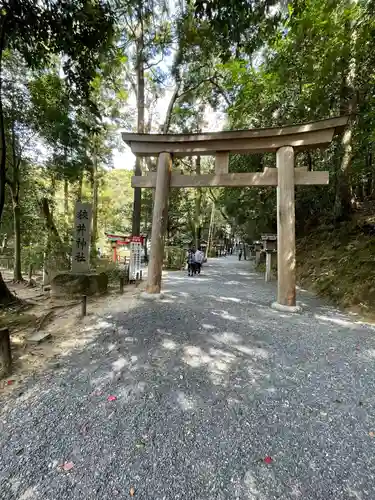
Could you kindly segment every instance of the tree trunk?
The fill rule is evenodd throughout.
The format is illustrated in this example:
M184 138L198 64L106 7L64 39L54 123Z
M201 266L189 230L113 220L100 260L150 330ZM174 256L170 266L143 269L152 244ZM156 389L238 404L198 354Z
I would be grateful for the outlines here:
M77 201L81 201L82 197L83 183L83 171L81 171L78 179L77 194Z
M1 251L3 254L6 248L7 250L8 236L7 234L6 234L4 234L1 246Z
M145 90L144 67L144 37L142 15L142 1L140 0L138 6L139 35L136 41L136 50L137 64L136 68L137 78L137 133L144 133L145 109ZM132 221L132 235L140 235L141 213L141 188L134 188L133 218ZM142 167L141 158L137 156L135 166L135 175L138 176L142 175Z
M357 30L353 25L353 22L348 19L346 22L346 28L351 35L348 43L344 48L342 60L342 74L340 94L340 114L346 115L347 114L351 115L348 125L342 136L341 146L342 156L340 166L337 170L336 175L336 191L334 207L334 217L336 221L344 218L348 218L352 210L351 200L352 196L351 182L352 148L353 133L355 125L355 115L358 102L358 93L356 89L356 62ZM352 4L354 0L348 0L348 7Z
M2 305L6 305L10 303L19 302L21 301L14 295L12 293L8 288L6 284L3 279L1 272L0 274L0 302Z
M14 227L14 270L13 277L15 282L23 281L21 265L21 212L20 207L18 201L13 199L13 205Z
M1 150L0 161L0 222L1 219L5 202L6 171L6 145L5 128L3 107L2 94L2 65L3 53L5 49L5 39L6 25L8 14L6 14L1 16L0 33L0 146ZM1 286L0 288L0 295L1 293ZM6 285L4 284L4 285L6 289Z
M8 183L12 201L13 214L14 226L13 224L14 244L14 255L13 278L15 282L23 281L21 263L21 211L19 201L20 179L20 167L21 159L17 158L15 144L15 132L13 128L12 132L13 142L12 146L13 158L13 170L12 181Z
M307 167L308 171L312 171L313 168L311 167L313 166L312 159L312 155L310 151L307 151L306 154L307 163Z
M30 282L32 278L33 274L33 264L31 263L29 264L28 275L28 281Z
M51 179L51 199L55 198L56 194L56 177L53 173ZM47 200L48 210L50 213L51 217L53 217L54 211L54 206L53 202L51 207L50 208L48 202Z
M365 200L366 200L370 197L371 193L372 179L373 175L372 168L372 144L368 144L368 149L365 160L366 168L366 176L364 180L363 195Z
M64 245L61 239L53 219L52 214L49 208L49 204L47 198L42 198L40 205L42 214L45 220L45 224L49 235L47 245L48 252L52 248L50 247L54 247L53 250L56 255L61 261L62 264L68 268L69 268L69 260L67 255L64 249Z
M339 157L337 160L340 164L337 169L336 174L336 188L334 208L334 217L336 221L344 218L348 218L352 210L351 201L351 189L350 178L352 158L352 140L354 124L352 120L343 134L342 138L340 151L342 152L341 161Z
M178 97L178 93L180 88L180 84L179 82L176 86L174 91L171 97L168 107L165 119L162 132L164 133L162 134L168 134L172 116L172 114L174 105Z
M6 170L6 147L5 128L2 95L2 65L3 55L5 48L5 43L6 25L8 18L8 14L6 13L0 17L0 222L1 220L5 202ZM4 281L0 272L0 303L5 304L19 300L11 293Z
M136 187L134 190L133 214L132 221L132 235L137 236L135 235L140 235L141 209L141 199L142 195L141 192L141 188ZM138 156L136 162L134 173L135 176L142 176L141 160Z
M215 210L215 203L216 202L212 201L212 206L210 222L208 236L206 249L206 253L205 257L207 258L208 257L212 239L213 228L214 224Z
M67 246L68 246L69 242L69 192L69 184L67 179L64 179L64 218L65 228L64 241Z

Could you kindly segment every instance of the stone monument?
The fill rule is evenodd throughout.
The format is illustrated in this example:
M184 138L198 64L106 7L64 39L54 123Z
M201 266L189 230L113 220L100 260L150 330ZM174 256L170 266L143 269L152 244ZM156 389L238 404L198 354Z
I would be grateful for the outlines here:
M91 238L92 208L90 203L76 202L75 209L75 215L72 248L71 271L59 272L55 276L51 281L51 297L70 297L88 295L92 295L106 292L108 285L108 276L104 273L99 274L90 271L90 248Z

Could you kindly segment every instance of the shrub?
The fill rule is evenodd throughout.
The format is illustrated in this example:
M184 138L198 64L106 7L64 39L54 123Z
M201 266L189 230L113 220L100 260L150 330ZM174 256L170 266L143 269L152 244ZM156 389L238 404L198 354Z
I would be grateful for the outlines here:
M179 247L167 246L164 251L164 255L163 268L171 270L180 270L184 268L186 264L186 254L185 250L184 250Z

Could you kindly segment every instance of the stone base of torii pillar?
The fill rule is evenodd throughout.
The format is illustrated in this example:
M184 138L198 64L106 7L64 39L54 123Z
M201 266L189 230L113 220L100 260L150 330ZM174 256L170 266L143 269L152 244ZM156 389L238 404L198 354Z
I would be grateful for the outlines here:
M155 300L163 298L163 293L150 293L146 291L142 291L144 292L141 292L140 297L147 300Z
M277 303L279 302L274 302L271 304L271 308L275 310L280 312L297 313L301 312L302 310L301 306L297 305L293 306L284 305Z

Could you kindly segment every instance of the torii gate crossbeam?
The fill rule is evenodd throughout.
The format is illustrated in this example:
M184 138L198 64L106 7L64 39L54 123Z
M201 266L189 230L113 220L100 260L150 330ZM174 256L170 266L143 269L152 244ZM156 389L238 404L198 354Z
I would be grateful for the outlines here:
M278 295L276 305L285 310L296 311L295 228L295 185L306 185L329 184L329 172L315 171L308 172L306 168L294 168L294 152L302 150L328 146L336 133L343 131L347 124L349 117L343 116L310 123L283 127L197 134L142 134L122 133L123 140L130 146L133 153L139 156L158 156L157 172L143 177L132 177L132 187L155 188L155 194L147 288L148 294L159 294L161 290L161 282L164 244L164 221L167 216L168 200L170 188L197 187L215 187L273 186L277 187L278 278ZM263 172L251 173L228 173L229 153L245 153L276 152L276 168L266 168ZM198 155L215 155L215 174L190 176L171 173L171 164L172 156L195 156Z

